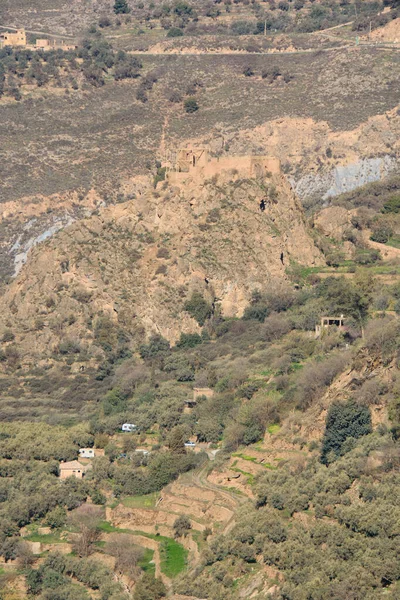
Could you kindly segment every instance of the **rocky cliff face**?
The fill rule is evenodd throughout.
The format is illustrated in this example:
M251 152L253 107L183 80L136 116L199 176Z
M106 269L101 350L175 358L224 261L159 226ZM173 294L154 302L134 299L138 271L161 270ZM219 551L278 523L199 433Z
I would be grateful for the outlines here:
M98 215L73 224L32 250L27 263L1 299L0 312L0 330L12 329L21 354L31 363L50 356L62 341L77 339L88 348L92 348L96 319L105 315L118 327L141 340L150 333L160 333L172 342L177 340L181 331L192 332L200 330L197 324L183 309L184 301L196 290L226 316L241 316L254 290L274 285L285 278L285 270L293 260L308 265L321 264L322 259L307 231L301 207L285 176L276 175L260 180L240 180L238 174L232 174L229 181L215 177L210 181L188 184L180 188L162 182L157 190L140 195L131 201L101 210ZM266 210L259 208L263 201Z
M206 139L217 152L223 143L228 145L231 153L247 152L257 154L261 151L279 158L300 199L306 203L309 198L315 197L327 201L332 197L357 188L367 183L380 180L398 168L400 148L400 110L398 107L383 114L372 117L354 129L339 131L333 129L328 122L302 118L288 118L271 121L259 127L212 140Z

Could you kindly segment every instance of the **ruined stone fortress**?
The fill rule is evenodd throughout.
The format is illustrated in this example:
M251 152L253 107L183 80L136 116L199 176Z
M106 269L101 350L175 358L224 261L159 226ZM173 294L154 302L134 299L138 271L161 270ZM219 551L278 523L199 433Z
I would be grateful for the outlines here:
M0 34L0 49L8 46L16 48L23 48L31 50L42 50L46 51L58 49L61 49L65 51L76 49L76 45L70 43L66 43L62 40L58 41L54 39L49 39L45 38L41 39L36 39L35 44L28 44L25 29L21 28L16 30L15 32L11 32L7 31Z
M166 177L171 184L176 184L183 183L188 180L205 180L224 173L236 173L242 178L258 178L281 173L280 163L279 159L273 157L254 155L218 157L211 157L208 147L190 147L189 148L181 149L176 153L171 152L166 155L163 165L166 169Z

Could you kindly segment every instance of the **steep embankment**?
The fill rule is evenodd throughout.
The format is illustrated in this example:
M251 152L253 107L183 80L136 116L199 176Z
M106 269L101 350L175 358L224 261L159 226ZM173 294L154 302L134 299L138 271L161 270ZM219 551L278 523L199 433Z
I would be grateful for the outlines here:
M240 316L251 297L252 291L266 286L285 277L285 269L293 259L306 265L321 264L321 257L309 236L301 208L286 179L280 174L261 180L240 180L238 174L232 174L234 181L220 184L217 177L198 185L193 183L182 188L168 186L167 181L157 190L125 203L103 210L98 215L74 224L34 249L26 265L1 299L1 330L12 327L21 352L31 364L42 356L50 356L60 342L66 339L78 339L89 347L93 344L93 327L98 317L104 315L140 341L145 334L160 333L171 341L177 341L181 332L200 331L196 321L183 310L184 303L194 290L201 292L216 310L220 309L225 316ZM265 203L265 211L259 209L262 199Z

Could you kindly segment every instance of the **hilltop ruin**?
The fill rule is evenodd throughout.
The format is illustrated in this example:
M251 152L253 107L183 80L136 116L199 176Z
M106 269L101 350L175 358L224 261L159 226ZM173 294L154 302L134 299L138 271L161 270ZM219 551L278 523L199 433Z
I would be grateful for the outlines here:
M175 184L183 183L189 179L209 179L224 172L237 172L241 178L260 178L281 173L280 160L274 157L259 155L231 156L223 157L211 157L208 147L190 147L179 150L177 153L170 152L165 159L163 165L166 169L166 177L170 183Z

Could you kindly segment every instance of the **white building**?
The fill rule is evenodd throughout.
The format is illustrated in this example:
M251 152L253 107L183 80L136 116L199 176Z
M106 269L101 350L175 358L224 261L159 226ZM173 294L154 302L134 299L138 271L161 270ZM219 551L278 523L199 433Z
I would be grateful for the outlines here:
M82 458L94 458L95 456L95 449L93 448L83 448L79 449L79 457Z
M137 430L137 426L133 424L129 423L124 423L121 428L122 430L123 431L128 432L132 432Z

